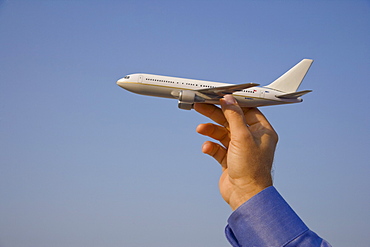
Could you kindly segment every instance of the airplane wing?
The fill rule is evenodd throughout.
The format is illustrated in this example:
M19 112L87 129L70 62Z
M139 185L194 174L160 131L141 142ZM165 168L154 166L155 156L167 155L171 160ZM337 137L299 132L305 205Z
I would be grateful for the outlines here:
M310 92L312 92L312 90L306 90L302 91L296 92L285 94L275 96L278 98L289 99L295 99L301 96Z
M231 94L237 91L239 91L252 87L259 86L259 84L253 83L246 83L244 84L237 84L225 86L209 88L194 90L195 93L199 96L205 99L214 99L221 98L225 95L227 94Z

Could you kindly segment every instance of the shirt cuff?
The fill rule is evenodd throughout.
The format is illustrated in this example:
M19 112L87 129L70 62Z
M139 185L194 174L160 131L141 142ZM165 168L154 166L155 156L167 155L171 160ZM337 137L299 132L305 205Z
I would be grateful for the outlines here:
M225 230L229 242L234 246L283 246L285 245L303 233L308 230L308 228L277 191L275 187L271 186L262 191L243 204L232 213L228 220L228 225Z

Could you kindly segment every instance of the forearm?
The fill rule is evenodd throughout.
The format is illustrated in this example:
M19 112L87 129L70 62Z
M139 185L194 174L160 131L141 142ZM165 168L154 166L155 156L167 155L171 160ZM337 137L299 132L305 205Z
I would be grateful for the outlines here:
M262 246L320 246L331 246L310 230L279 194L274 187L270 186L246 202L233 212L228 221L229 225L226 228L226 235L230 243L234 246L249 246L253 247Z

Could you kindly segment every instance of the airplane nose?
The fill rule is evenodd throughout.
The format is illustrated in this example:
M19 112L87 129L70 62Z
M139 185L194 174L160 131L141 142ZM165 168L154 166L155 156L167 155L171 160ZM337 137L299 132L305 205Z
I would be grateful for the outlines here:
M124 80L123 79L119 79L116 83L117 85L122 87L122 86L124 82Z

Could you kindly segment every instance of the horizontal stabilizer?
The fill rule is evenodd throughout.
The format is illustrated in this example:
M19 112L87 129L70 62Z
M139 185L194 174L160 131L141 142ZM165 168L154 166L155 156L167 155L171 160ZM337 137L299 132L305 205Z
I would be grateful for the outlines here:
M236 84L224 86L209 88L194 90L199 96L204 97L205 95L211 98L221 98L225 95L227 94L231 94L238 91L243 91L241 90L253 87L258 86L260 85L256 83L246 83L244 84Z
M295 99L306 94L310 92L312 92L312 90L306 90L302 91L296 92L285 94L284 94L276 96L277 98L290 99Z

